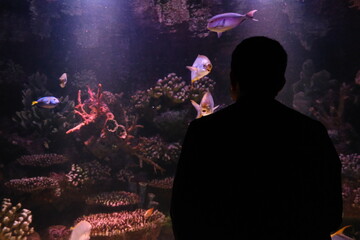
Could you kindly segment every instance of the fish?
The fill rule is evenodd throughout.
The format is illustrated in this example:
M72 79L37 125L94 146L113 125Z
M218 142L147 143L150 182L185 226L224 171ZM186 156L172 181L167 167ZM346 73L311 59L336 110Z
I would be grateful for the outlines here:
M59 80L59 84L61 88L64 88L66 86L67 82L67 75L68 74L64 73L60 76Z
M149 208L151 209L146 210L144 214L144 218L145 220L151 216L154 211L154 208Z
M38 107L44 108L51 109L56 107L60 102L56 97L51 96L48 96L40 98L37 100L32 102L32 106L35 105L40 106Z
M197 114L196 118L201 118L201 117L209 115L213 113L219 106L214 107L214 101L212 96L210 92L206 92L202 98L202 99L199 105L193 100L191 100L192 105L193 105L197 112Z
M84 220L78 223L73 227L71 229L72 231L69 240L89 240L90 238L91 229L92 227L90 223Z
M210 73L213 67L208 57L199 54L195 60L192 66L187 66L187 67L191 72L191 83L192 83L202 78Z
M217 33L218 38L220 38L223 32L230 30L236 27L243 22L248 19L250 19L254 21L258 21L258 20L254 18L254 13L258 11L256 10L252 10L245 14L231 13L233 12L220 14L214 16L208 20L207 27L208 30L212 31Z
M354 240L354 239L343 234L344 230L350 227L351 227L351 225L347 225L336 232L332 234L331 235L331 239L334 240Z

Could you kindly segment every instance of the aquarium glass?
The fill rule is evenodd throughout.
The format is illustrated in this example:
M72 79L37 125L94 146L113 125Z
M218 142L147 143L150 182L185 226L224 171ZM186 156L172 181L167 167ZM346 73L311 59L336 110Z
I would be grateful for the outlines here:
M94 239L123 239L174 240L169 213L172 184L182 141L188 125L193 119L210 114L231 104L229 74L231 52L241 40L253 36L266 36L278 40L288 52L287 83L276 99L320 122L326 127L342 161L344 216L343 226L352 225L344 232L348 237L360 239L360 0L102 0L0 0L0 97L1 101L0 126L0 193L2 208L0 216L0 239L63 239L87 237ZM243 21L219 27L223 21L212 17L227 13L222 17L241 16Z

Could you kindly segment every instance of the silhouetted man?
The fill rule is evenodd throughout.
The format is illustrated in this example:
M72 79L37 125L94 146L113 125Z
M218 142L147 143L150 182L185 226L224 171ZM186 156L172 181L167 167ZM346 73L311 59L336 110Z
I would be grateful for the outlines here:
M283 105L274 99L285 83L285 73L287 62L287 53L277 41L264 37L253 37L244 40L237 46L232 55L230 78L233 98L235 103L211 115L192 121L188 128L178 165L174 182L171 206L171 214L174 233L176 240L202 240L217 239L230 240L239 239L248 240L252 239L301 240L311 239L320 240L330 239L330 233L340 226L342 218L341 175L341 164L326 130L322 124Z

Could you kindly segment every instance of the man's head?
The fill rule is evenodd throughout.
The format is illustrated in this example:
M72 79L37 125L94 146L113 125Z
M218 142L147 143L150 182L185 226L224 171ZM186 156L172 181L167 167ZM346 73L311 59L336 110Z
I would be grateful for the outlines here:
M265 37L260 36L258 37L253 37L243 40L235 49L232 54L231 65L231 71L230 75L233 99L236 99L240 96L247 95L267 97L275 97L285 84L285 72L287 64L287 54L281 44L275 40Z

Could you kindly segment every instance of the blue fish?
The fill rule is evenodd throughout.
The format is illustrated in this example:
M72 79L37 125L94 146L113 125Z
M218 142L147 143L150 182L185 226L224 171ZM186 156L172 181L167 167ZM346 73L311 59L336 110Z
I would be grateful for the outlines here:
M37 100L32 102L32 106L35 105L36 105L42 108L46 108L51 109L56 107L60 102L56 97L50 96L45 96L47 97L43 97Z
M225 13L217 15L208 20L207 28L211 31L216 32L219 38L222 34L224 32L234 28L243 22L248 19L250 19L254 21L258 21L258 20L254 18L254 13L258 11L257 10L253 10L244 15L236 13Z

